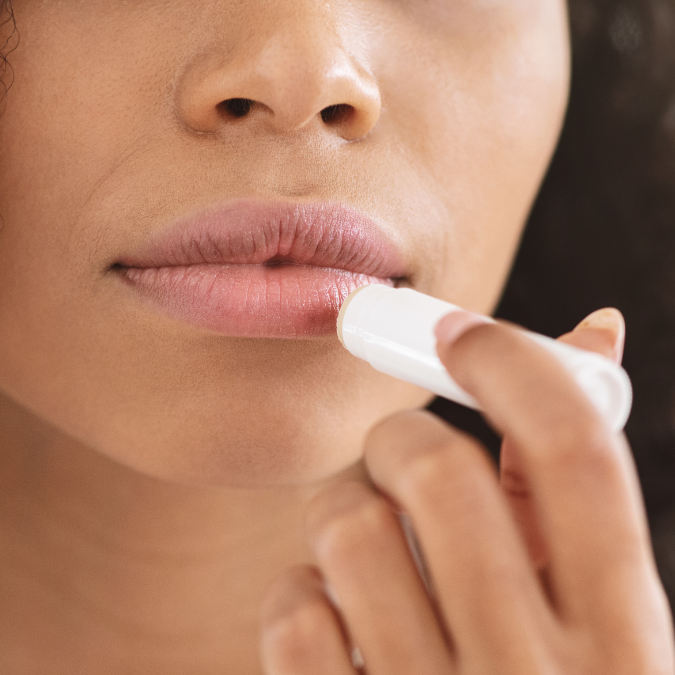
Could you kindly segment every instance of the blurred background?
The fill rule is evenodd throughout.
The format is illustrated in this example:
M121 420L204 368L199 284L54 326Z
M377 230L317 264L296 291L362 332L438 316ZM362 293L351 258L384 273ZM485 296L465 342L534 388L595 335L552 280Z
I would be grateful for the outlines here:
M633 448L647 504L657 562L671 602L675 608L675 0L570 0L570 12L573 47L573 77L569 111L559 147L530 218L515 265L497 315L553 337L566 332L593 310L612 305L624 313L627 323L627 340L624 364L633 381L636 401L626 431ZM430 408L480 437L496 452L497 442L476 415L439 399Z

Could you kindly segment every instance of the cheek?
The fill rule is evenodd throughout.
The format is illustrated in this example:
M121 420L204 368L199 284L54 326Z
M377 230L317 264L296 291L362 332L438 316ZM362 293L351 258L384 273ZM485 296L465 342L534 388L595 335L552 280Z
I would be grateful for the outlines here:
M487 313L498 297L525 221L556 144L562 126L568 95L570 62L566 7L560 0L470 2L444 3L449 9L435 30L427 16L418 16L419 35L400 41L400 49L388 51L380 66L389 74L384 99L404 122L398 125L402 146L411 151L444 208L445 235L430 231L429 236L435 239L437 258L419 280L426 289L469 308Z
M174 27L149 50L144 32L160 35L139 17L123 27L125 51L101 27L101 36L61 20L57 31L48 20L29 27L28 15L22 48L13 59L18 76L6 114L0 121L0 210L6 225L0 236L0 390L80 441L140 470L179 481L242 482L310 478L336 471L358 458L362 436L374 421L396 410L425 403L426 394L352 364L337 344L311 347L243 346L221 338L196 336L132 307L106 277L105 270L118 247L142 233L143 222L160 222L167 204L177 209L204 199L208 157L222 161L222 148L186 145L163 113L176 64L176 48L189 54L194 42ZM556 139L566 96L566 46L561 7L518 12L502 10L476 10L476 4L458 2L453 21L437 31L422 22L393 16L388 45L373 48L385 106L379 131L343 165L326 162L328 176L338 176L346 195L405 224L418 259L417 288L485 312L497 296L522 224ZM227 159L235 167L245 163L235 149ZM104 2L91 2L103 15ZM213 194L223 189L220 175ZM392 40L398 29L405 39Z

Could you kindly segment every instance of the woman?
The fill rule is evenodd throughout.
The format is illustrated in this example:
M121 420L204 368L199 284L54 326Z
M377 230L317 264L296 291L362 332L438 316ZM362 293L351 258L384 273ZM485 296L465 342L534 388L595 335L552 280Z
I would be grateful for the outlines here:
M451 373L478 398L505 439L501 489L478 443L414 409L429 401L428 393L382 376L344 352L334 334L335 313L346 293L365 282L410 286L486 314L499 295L527 214L555 146L566 104L569 63L566 11L562 1L470 2L263 0L135 3L17 0L13 8L22 43L10 56L15 78L0 125L0 208L4 221L0 251L0 427L2 431L2 656L6 673L48 673L353 673L351 645L358 645L368 673L482 672L673 673L672 641L667 604L657 579L627 444L609 431L561 368L507 326L485 326L471 313L444 319L437 328L439 354ZM590 316L566 341L620 359L623 323L612 310ZM399 508L410 515L434 589L425 590L395 513ZM258 617L262 603L262 647L259 659Z

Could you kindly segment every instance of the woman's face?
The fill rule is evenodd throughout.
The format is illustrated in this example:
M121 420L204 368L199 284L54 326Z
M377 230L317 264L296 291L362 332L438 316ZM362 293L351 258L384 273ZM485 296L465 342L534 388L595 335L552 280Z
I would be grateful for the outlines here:
M568 83L567 23L562 0L64 0L14 0L14 11L22 43L9 59L16 74L0 124L0 360L0 388L5 406L18 404L82 444L148 474L180 482L238 486L309 481L342 470L359 459L362 436L375 421L396 410L425 403L429 394L376 372L343 350L333 330L338 305L348 290L367 281L407 285L477 311L488 312L496 302L525 219L557 139L565 106Z

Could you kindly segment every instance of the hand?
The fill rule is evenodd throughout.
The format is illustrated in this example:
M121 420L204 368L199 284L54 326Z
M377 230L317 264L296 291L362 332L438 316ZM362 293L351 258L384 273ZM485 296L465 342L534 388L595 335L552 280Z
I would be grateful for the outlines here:
M672 675L675 671L670 613L655 569L637 479L625 438L610 431L566 372L549 354L507 325L476 325L470 315L447 316L439 325L439 355L453 377L480 402L493 426L505 436L500 480L479 443L422 411L398 414L375 427L366 442L365 460L373 485L352 482L329 488L315 499L308 512L308 532L319 566L294 568L279 581L266 601L263 617L263 659L268 675L354 675L351 647L358 644L368 675ZM620 359L623 321L611 312L593 316L562 340ZM416 566L398 516L403 511L412 522L432 585L428 588Z

